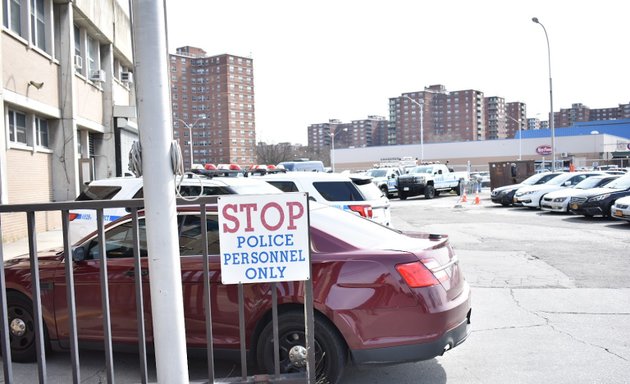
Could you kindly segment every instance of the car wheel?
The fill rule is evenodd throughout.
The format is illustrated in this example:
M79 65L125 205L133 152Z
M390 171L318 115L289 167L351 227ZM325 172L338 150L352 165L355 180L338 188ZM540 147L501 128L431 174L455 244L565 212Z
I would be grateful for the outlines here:
M33 313L33 302L25 296L16 292L11 291L7 293L7 310L9 329L10 344L12 360L16 362L35 362L37 357L36 342L36 330L35 319ZM47 341L47 333L44 329L44 337Z
M464 187L463 185L463 181L460 180L457 187L454 190L459 197L462 193Z
M335 384L340 382L346 362L347 353L345 344L334 327L325 320L315 316L315 362L316 382ZM297 312L287 312L278 316L279 352L280 373L302 372L306 371L305 347L304 314ZM274 372L273 329L271 321L262 331L257 341L256 354L256 360L259 368L271 374Z
M389 197L388 194L388 190L387 186L383 186L380 188L384 196Z
M405 193L401 192L399 192L399 199L401 200L405 200L407 199L407 195Z
M435 190L433 186L434 185L426 185L425 188L424 193L425 199L431 199L435 197Z

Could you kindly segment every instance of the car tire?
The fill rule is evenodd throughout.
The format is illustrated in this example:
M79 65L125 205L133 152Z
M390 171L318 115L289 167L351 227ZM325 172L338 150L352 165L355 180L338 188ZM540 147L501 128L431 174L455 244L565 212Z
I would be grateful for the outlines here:
M508 207L511 205L508 203L502 203L500 204L504 207Z
M401 200L405 200L407 199L407 195L403 192L399 192L399 199Z
M36 335L36 329L35 318L33 312L33 304L31 300L22 294L14 291L9 291L7 294L7 310L9 329L9 335L12 361L17 362L35 362L37 358ZM46 329L44 324L44 345L48 345L48 338Z
M463 189L464 189L463 182L464 181L460 180L457 187L454 190L458 196L461 196Z
M389 195L387 186L381 186L381 188L380 189L385 197L389 198L390 195Z
M327 321L316 315L314 336L315 340L316 382L335 384L340 382L346 364L347 352L346 345L334 327ZM306 366L296 366L290 361L289 352L294 348L305 347L304 315L300 312L292 311L278 315L279 354L280 368L280 373L305 372ZM258 368L270 374L274 373L273 327L270 321L261 332L258 338L256 349L256 360Z
M434 185L427 185L425 186L424 195L425 199L431 199L435 197L435 190L433 186Z

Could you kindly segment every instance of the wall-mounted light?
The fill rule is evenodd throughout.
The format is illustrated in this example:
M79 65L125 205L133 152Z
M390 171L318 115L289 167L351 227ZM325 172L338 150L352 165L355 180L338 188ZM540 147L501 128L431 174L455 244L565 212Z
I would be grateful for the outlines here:
M30 82L29 80L28 86L32 86L39 90L44 86L44 82L36 82L31 80Z

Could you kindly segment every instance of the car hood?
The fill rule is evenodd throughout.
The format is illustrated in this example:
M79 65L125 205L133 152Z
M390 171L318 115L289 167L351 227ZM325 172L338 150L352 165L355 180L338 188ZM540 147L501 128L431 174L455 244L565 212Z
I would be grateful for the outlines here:
M575 196L591 189L583 189L567 188L563 188L563 189L555 191L550 192L545 196L549 198L570 197Z
M56 263L63 258L63 254L64 248L60 247L54 249L43 251L37 253L38 263L41 268L48 263L52 261ZM4 269L30 269L30 259L29 254L24 254L12 258L4 262Z
M520 188L519 188L517 192L526 192L531 191L535 192L542 191L554 191L560 189L567 188L557 185L550 185L540 184L542 185L537 185L527 186Z
M495 188L493 191L500 192L516 189L517 189L523 186L522 184L511 184L513 185L508 185L500 187Z
M576 195L576 196L585 197L590 197L608 193L611 193L623 191L623 189L601 188L593 188L583 191L583 192Z

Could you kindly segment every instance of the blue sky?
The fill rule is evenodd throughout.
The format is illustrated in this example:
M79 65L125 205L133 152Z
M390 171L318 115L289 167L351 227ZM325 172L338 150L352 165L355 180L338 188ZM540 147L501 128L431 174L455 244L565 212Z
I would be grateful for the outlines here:
M203 0L167 0L169 52L186 45L201 47L210 55L228 53L253 58L257 139L273 143L286 141L307 144L307 125L335 118L347 122L373 115L388 116L388 99L433 84L444 84L448 90L475 89L484 92L485 96L501 96L507 100L527 103L528 116L545 119L549 111L549 82L547 46L543 29L530 20L536 16L548 31L551 49L551 67L555 111L580 102L592 108L614 107L630 101L630 51L627 47L627 39L630 34L630 2L615 0L585 1L556 1L527 0L523 1L447 0L440 1L368 0L322 0L318 1L252 0L211 1Z

